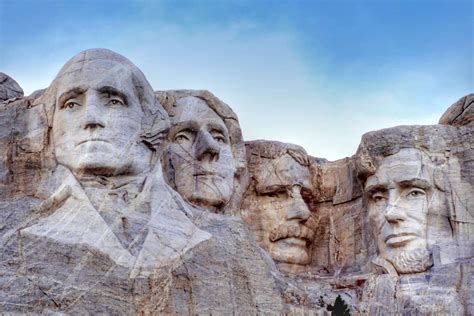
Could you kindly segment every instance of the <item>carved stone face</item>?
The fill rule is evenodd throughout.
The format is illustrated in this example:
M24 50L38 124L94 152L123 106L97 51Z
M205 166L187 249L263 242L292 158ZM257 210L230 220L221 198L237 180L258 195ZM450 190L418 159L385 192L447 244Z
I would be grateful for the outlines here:
M172 126L168 138L168 162L174 173L173 177L177 191L190 203L196 206L200 206L212 211L217 211L228 203L233 193L234 187L235 163L230 142L228 131L224 122L202 99L190 96L178 99L174 105L174 115L171 119Z
M130 71L123 66L117 64L108 71L97 71L101 66L94 67L94 62L89 62L83 69L66 72L59 80L53 123L53 137L56 158L59 163L65 165L76 174L112 175L125 174L137 174L150 167L151 152L144 144L138 142L143 114L138 97L135 92Z
M427 159L421 152L415 149L404 149L394 155L384 158L376 173L367 179L365 186L368 202L369 219L377 242L378 251L382 257L394 263L397 270L402 273L412 272L408 266L404 268L403 265L409 265L408 254L411 254L411 260L420 259L427 254L427 233L428 211L433 199L438 197L433 194L433 178L432 169L426 165ZM403 256L407 257L401 261L407 261L397 268L397 264Z
M261 247L267 251L275 261L287 263L304 265L310 263L311 257L310 248L314 235L314 230L311 219L311 213L305 201L305 197L311 194L310 174L307 168L302 166L289 155L285 154L281 157L268 161L260 166L258 174L253 175L256 181L255 196L247 197L243 214L245 221L255 233Z

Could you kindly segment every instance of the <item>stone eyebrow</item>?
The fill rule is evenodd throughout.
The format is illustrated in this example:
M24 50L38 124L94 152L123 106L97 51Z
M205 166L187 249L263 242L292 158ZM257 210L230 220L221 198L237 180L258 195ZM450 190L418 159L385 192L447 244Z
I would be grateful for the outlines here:
M229 137L226 126L219 123L212 123L212 122L208 124L208 127L210 127L210 131L215 131L223 134L224 136Z
M71 89L62 93L59 97L58 100L58 104L61 108L65 101L66 101L70 98L76 96L85 92L86 90L85 88L79 87L75 87Z
M432 187L432 185L425 179L418 178L414 178L412 179L401 181L398 183L401 187L405 188L410 187L417 187L423 189L428 189Z
M369 184L364 190L364 192L368 194L379 191L386 190L387 190L387 186L384 184L377 183L375 184Z
M169 131L168 136L174 136L176 133L187 130L195 133L198 128L197 123L191 120L188 121L183 121L172 125Z
M188 120L186 121L182 121L174 124L174 127L173 125L172 129L189 128L197 128L198 124L194 121L192 120Z
M122 98L126 105L127 103L128 105L128 98L125 93L124 93L116 88L115 88L111 86L103 86L96 90L99 91L101 93L110 93L111 95L115 95L120 97L121 98Z

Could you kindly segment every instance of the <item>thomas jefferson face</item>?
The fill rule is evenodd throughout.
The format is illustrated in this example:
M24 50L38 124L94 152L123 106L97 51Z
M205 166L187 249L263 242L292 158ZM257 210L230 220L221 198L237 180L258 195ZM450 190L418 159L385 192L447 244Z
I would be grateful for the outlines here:
M278 158L271 160L257 168L258 174L253 175L257 182L255 190L255 196L248 197L245 205L246 209L243 213L244 219L257 236L259 243L272 257L275 261L279 262L304 265L310 263L311 257L310 249L314 236L314 228L311 220L312 216L304 198L311 196L311 188L309 171L306 167L302 166L289 155L285 154Z
M53 121L53 137L55 148L55 154L58 162L68 167L76 174L112 175L125 174L137 174L149 168L151 152L144 144L138 142L141 131L141 123L143 114L138 97L135 92L130 71L123 66L119 65L106 70L95 68L93 62L85 65L83 69L67 72L60 78Z
M228 203L233 193L234 185L235 164L227 128L223 121L202 99L192 96L178 99L174 105L174 114L171 118L172 126L169 134L168 157L170 166L174 171L174 180L177 190L187 201L196 206L200 206L216 212Z
M424 157L420 151L413 149L404 149L394 155L384 158L376 173L366 181L365 188L369 203L368 205L369 219L376 238L378 249L381 256L392 261L401 255L409 253L423 253L427 247L427 219L429 206L433 197L433 175L428 173L433 170L427 167L423 162Z

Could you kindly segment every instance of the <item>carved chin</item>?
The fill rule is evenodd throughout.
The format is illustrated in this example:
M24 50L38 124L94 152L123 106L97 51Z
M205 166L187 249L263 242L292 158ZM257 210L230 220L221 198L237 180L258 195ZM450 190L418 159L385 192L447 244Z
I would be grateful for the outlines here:
M310 263L311 257L308 250L306 246L300 245L295 245L291 243L291 241L283 239L273 243L271 243L270 247L269 252L271 256L274 261L292 264L306 265Z
M129 161L121 160L120 161L115 157L110 154L95 155L86 153L88 154L83 154L80 158L72 162L68 167L76 173L89 174L111 176L128 173L132 169L132 165Z
M401 252L390 258L386 259L391 262L396 270L399 274L403 274L418 273L426 271L433 265L432 254L426 249L421 248L417 249L406 251Z
M208 207L215 207L219 208L222 207L228 203L230 199L232 193L232 189L225 184L221 182L219 186L214 184L210 181L205 181L201 180L194 183L193 187L190 187L189 182L178 188L178 192L180 192L185 199L192 204L197 206Z

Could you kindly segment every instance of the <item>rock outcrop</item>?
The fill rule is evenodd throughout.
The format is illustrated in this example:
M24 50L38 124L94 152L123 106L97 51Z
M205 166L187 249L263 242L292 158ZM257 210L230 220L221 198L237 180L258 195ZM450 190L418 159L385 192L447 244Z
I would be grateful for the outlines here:
M0 102L2 102L11 99L23 97L23 91L22 89L16 81L4 73L0 72Z
M470 94L461 98L447 109L440 119L438 124L442 124L456 126L474 126L474 94Z

